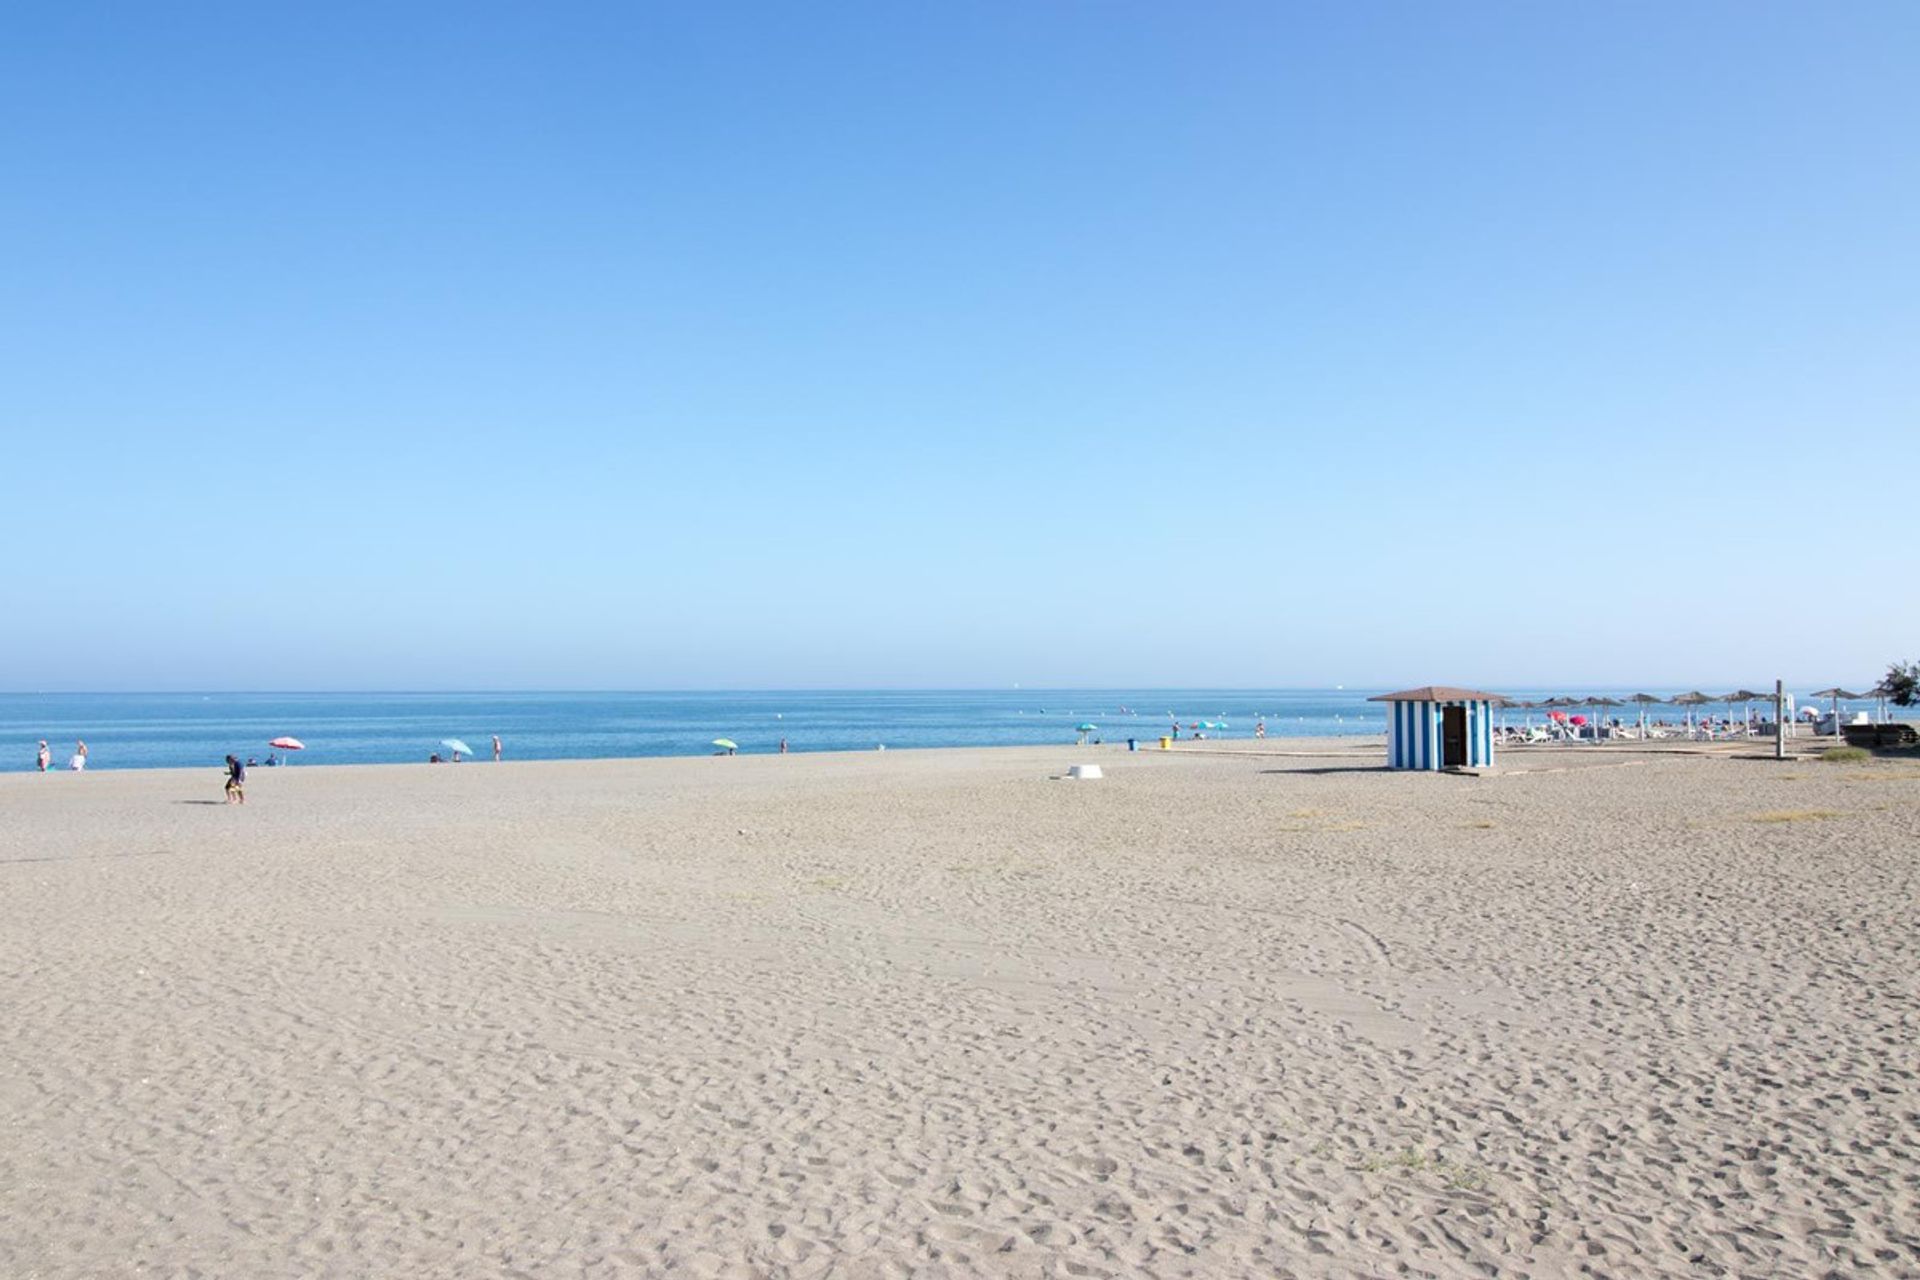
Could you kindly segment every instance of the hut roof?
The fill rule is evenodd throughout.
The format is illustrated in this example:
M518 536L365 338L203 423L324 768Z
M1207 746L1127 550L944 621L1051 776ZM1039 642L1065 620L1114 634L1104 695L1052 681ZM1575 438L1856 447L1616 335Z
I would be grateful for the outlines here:
M1406 701L1442 702L1485 701L1503 703L1508 700L1500 694L1448 686L1426 686L1419 688L1374 696L1369 701L1393 702Z

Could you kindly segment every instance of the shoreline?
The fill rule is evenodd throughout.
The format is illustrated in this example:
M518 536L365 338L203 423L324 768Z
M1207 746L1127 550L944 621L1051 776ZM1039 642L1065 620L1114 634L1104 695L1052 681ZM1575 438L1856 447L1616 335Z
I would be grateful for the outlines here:
M486 768L496 765L565 767L624 766L718 760L855 760L1013 755L1023 753L1076 753L1134 759L1196 757L1259 759L1378 758L1385 773L1385 734L1286 737L1272 734L1265 739L1180 739L1167 749L1159 748L1157 739L1141 739L1137 751L1129 751L1123 741L1094 744L1005 744L846 750L742 751L732 756L714 752L663 755L506 758L498 762L485 757L435 765L427 761L377 761L248 766L249 785L265 777L322 772ZM1678 739L1646 741L1626 740L1597 743L1553 742L1497 745L1493 774L1514 770L1515 762L1552 756L1593 761L1629 756L1644 758L1773 758L1771 737L1711 741ZM215 760L203 765L93 767L80 771L52 767L45 774L75 776L201 775L209 771L224 774L224 764ZM1789 737L1786 761L1805 760L1845 741L1829 736ZM26 768L0 772L0 785L13 778L40 776L38 769Z
M730 757L721 752L625 756L505 758L498 762L486 757L434 764L424 760L317 763L296 762L278 766L248 765L249 783L258 775L344 770L402 769L508 765L569 766L710 760L809 759L859 759L902 756L1051 751L1109 753L1138 757L1203 753L1198 745L1189 751L1185 738L1168 751L1160 750L1156 740L1141 739L1138 751L1128 751L1124 741L1080 745L1026 744L870 748L862 750L741 751ZM1291 753L1305 756L1355 754L1364 749L1384 750L1385 733L1379 734L1283 739L1273 735L1263 741L1314 744L1315 748ZM106 776L171 773L192 774L211 769L224 772L224 764L216 760L208 764L118 767L89 765L84 771L50 767L45 775ZM39 770L28 768L0 772L0 779L41 775ZM1335 743L1362 744L1344 752L1331 748ZM1287 752L1241 752L1245 754L1283 755ZM1212 748L1217 740L1200 740ZM1218 743L1259 740L1229 739Z

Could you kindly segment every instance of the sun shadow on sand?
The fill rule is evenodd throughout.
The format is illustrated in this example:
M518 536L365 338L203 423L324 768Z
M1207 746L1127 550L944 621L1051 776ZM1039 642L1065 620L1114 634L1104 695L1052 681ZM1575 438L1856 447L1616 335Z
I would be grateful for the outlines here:
M0 865L105 860L113 860L170 855L175 851L166 849L118 853L79 855L59 855L5 859L0 859Z
M207 800L178 800L173 803L180 805L191 805L222 806L229 803L225 801Z
M1383 764L1374 766L1329 766L1309 768L1285 769L1266 769L1260 771L1262 775L1312 775L1354 773L1384 773L1389 771Z

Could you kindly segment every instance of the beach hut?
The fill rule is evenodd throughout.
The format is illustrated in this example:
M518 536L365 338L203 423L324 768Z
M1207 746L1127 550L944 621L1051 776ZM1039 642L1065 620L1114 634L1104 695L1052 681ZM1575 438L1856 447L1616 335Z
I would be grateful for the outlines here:
M1388 703L1388 768L1396 769L1484 768L1493 766L1492 707L1506 701L1500 694L1443 686L1429 686L1371 697L1369 701Z

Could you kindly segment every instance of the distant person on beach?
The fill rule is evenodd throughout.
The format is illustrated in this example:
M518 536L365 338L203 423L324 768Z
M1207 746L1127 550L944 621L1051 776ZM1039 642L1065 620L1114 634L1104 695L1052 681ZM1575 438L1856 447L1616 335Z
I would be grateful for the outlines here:
M50 769L51 757L48 741L39 739L37 754L37 766L39 771L43 773Z
M77 740L76 747L76 756L84 762L88 758L89 752L87 745L83 740Z
M68 767L72 771L85 771L88 759L88 750L84 741L78 741L75 753L70 758Z
M1266 736L1266 727L1264 718L1257 721L1255 733L1256 739L1264 739Z
M497 734L492 736L492 753L494 762L500 762L502 757L502 743L500 738Z
M230 754L226 757L227 775L225 784L226 804L244 804L245 766L234 756Z
M430 754L428 763L433 764L441 763L443 762L441 757L437 752Z
M779 754L787 754L789 750L788 740L783 737L779 743Z

